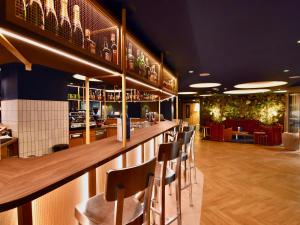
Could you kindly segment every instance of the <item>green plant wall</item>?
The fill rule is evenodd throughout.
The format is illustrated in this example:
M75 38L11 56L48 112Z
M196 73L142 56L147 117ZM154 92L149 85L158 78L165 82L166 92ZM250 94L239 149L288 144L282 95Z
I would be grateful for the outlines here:
M284 119L285 105L285 95L281 94L261 94L257 95L237 95L233 96L223 95L219 95L202 98L201 103L201 114L202 118L206 119L210 119L215 122L221 122L227 119L253 119L258 120L265 124L269 125L275 123L283 123Z

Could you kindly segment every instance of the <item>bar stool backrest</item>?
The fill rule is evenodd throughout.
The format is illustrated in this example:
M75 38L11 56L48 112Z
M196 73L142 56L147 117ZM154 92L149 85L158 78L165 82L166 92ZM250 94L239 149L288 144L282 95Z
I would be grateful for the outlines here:
M124 199L134 195L140 192L145 190L144 201L144 222L150 223L150 206L152 191L156 162L156 158L153 159L141 165L129 168L122 169L118 170L111 170L107 172L105 191L105 199L108 201L116 201L115 210L115 225L122 225ZM128 224L139 224L134 222Z
M181 141L183 145L186 145L190 143L190 140L192 136L194 131L186 131L184 132L179 132L177 136L177 141Z
M159 145L158 160L159 161L165 161L163 160L169 161L178 158L180 154L180 150L181 144L180 142L170 142L172 143L167 143L161 144Z

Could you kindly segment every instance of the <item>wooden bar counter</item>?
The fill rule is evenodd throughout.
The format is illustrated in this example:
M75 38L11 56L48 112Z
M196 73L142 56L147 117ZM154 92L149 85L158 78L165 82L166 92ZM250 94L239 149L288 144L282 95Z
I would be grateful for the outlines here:
M165 121L152 126L135 130L132 135L125 148L122 148L122 143L116 141L116 137L111 137L86 145L79 146L63 151L37 158L23 159L13 158L0 161L0 212L6 211L27 203L75 179L89 171L98 167L108 162L150 140L177 126L177 122Z

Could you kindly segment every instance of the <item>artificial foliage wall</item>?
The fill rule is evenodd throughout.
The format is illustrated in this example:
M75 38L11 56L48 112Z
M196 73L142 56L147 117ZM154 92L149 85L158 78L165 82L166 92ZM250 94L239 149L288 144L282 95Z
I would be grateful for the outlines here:
M211 120L215 122L221 122L227 119L251 119L258 120L264 124L269 125L275 123L283 123L284 119L285 105L285 101L286 99L284 94L261 94L257 95L234 95L236 96L221 95L213 96L202 98L201 103L201 118L207 120Z

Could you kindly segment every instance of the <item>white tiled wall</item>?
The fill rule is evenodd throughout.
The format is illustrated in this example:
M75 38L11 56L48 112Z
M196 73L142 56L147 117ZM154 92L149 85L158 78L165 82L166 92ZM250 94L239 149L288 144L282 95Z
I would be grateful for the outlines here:
M14 136L19 138L19 151L20 157L36 156L40 156L51 152L51 147L56 144L69 144L69 132L68 109L68 101L51 101L29 100L8 100L1 102L2 123L12 129Z

